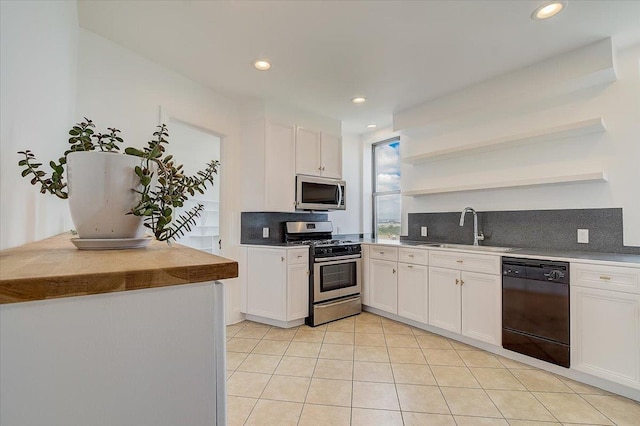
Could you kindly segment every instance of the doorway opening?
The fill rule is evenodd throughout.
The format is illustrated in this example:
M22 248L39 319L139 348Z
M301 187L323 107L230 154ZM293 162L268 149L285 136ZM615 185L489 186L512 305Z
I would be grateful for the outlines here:
M205 206L199 218L196 218L196 225L191 230L175 241L181 244L210 253L219 255L221 250L220 227L220 185L221 167L218 167L218 173L213 185L209 185L203 194L197 193L186 202L183 208L176 209L173 215L179 215L199 204ZM210 160L220 160L220 154L221 138L200 128L175 119L169 119L168 126L171 150L178 162L184 164L184 172L188 175L194 175L199 170L203 169Z

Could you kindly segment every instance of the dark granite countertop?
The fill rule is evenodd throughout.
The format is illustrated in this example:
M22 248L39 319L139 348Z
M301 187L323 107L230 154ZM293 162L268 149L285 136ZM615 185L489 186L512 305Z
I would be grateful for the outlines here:
M377 244L396 246L421 246L425 249L434 250L462 251L467 253L486 254L510 257L532 258L565 261L592 261L622 264L626 264L630 266L640 265L640 255L609 253L587 252L554 250L531 248L516 248L507 252L494 252L460 248L446 248L430 246L428 242L407 240L380 240L369 238L358 238L348 237L341 239L338 235L338 239L353 241L354 243ZM270 243L266 242L261 244L241 244L244 246L249 246L253 245L258 246L281 247L289 248L294 247L309 247L284 243Z
M640 255L609 253L587 252L554 250L530 248L515 248L511 251L505 252L486 252L475 250L464 250L464 248L444 248L428 246L424 241L398 240L384 240L366 239L364 238L359 241L363 243L404 246L422 246L426 249L433 250L449 250L462 251L479 254L488 254L511 257L528 257L542 259L569 261L583 260L588 261L608 262L637 265L640 265Z

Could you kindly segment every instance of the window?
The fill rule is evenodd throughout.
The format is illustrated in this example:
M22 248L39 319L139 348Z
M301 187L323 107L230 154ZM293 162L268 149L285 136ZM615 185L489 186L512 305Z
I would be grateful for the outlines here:
M399 138L392 139L373 144L372 149L372 173L373 229L374 237L380 240L399 240L401 225L400 162L399 148L400 142Z

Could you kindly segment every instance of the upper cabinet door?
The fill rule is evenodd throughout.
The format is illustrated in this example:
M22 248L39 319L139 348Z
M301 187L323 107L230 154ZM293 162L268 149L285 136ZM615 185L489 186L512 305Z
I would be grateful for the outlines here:
M268 123L267 130L265 156L265 209L269 211L295 211L295 126L282 124Z
M298 127L296 136L295 165L296 173L301 174L319 176L321 173L320 154L321 156L321 143L320 132Z
M321 175L326 177L342 179L342 147L341 138L324 133L321 133Z

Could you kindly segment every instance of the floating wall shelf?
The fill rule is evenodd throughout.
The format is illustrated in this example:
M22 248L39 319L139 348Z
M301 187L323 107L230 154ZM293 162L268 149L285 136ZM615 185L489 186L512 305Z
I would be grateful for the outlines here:
M419 190L404 191L400 194L404 196L419 196L448 193L472 191L535 186L568 183L591 182L605 182L608 180L606 172L601 171L588 173L572 175L551 176L531 178L487 183L446 187L436 187Z
M529 132L493 139L486 140L470 144L443 149L421 154L405 157L402 161L408 164L418 164L433 160L439 160L464 155L481 153L503 148L528 144L532 143L558 139L564 139L593 133L604 132L606 129L604 121L601 117L591 119L573 122L557 126L541 129L537 129Z

